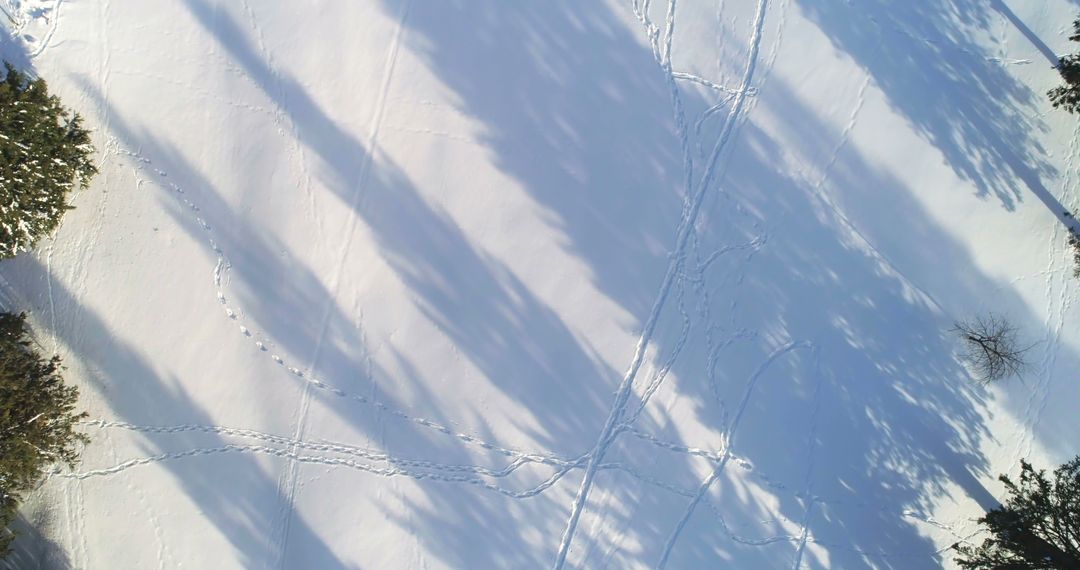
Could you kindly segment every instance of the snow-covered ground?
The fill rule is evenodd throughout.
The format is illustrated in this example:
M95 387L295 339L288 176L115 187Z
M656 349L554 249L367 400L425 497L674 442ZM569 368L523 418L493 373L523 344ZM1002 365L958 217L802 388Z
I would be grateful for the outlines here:
M101 173L39 252L0 264L0 303L30 313L41 344L61 355L91 417L81 466L52 474L24 511L39 535L21 540L16 565L64 568L931 568L950 565L948 546L977 532L973 520L1003 495L996 474L1017 472L1020 457L1050 468L1079 452L1080 330L1069 326L1077 291L1062 213L1078 205L1080 121L1050 107L1043 93L1059 81L1051 60L1067 51L1076 1L719 0L514 2L503 0L2 0L9 17L3 56L31 67L94 128ZM1032 347L1028 374L986 389L971 381L950 326L990 310L1008 316Z

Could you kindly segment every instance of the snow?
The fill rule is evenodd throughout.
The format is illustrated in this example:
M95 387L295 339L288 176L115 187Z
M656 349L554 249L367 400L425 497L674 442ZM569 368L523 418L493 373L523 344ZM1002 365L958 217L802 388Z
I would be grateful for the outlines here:
M1077 291L1066 236L1078 178L1076 118L1051 109L1043 93L1059 80L1049 61L1068 50L1074 3L962 0L947 3L823 0L513 3L497 1L372 0L357 2L3 0L11 32L0 47L8 59L31 67L94 129L100 172L50 241L0 267L0 302L30 314L41 345L61 355L91 417L80 466L53 472L23 511L32 530L11 563L27 567L398 568L912 568L951 567L950 544L977 539L975 519L1003 495L996 474L1018 472L1020 457L1049 468L1075 455L1078 335L1067 323ZM990 311L1006 315L1033 346L1027 375L984 388L969 377L951 323Z

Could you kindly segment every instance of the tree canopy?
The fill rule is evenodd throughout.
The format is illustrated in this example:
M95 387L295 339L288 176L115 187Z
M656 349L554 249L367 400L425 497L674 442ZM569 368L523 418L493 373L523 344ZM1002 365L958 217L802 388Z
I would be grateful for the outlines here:
M998 478L1004 483L1009 496L1003 505L990 511L978 521L990 535L978 546L955 545L954 549L958 552L957 562L962 568L970 570L1055 570L1080 568L1080 456L1054 470L1052 482L1043 470L1036 471L1030 464L1022 460L1019 481L1014 481L1004 474Z
M72 386L65 386L60 376L60 361L58 357L44 358L35 350L26 328L24 314L0 313L0 522L5 530L15 517L16 508L23 495L37 484L47 466L56 463L74 464L77 445L87 441L85 436L75 431L76 423L86 415L74 412L79 390ZM12 538L12 532L2 532L0 536L0 554L6 552Z
M39 238L53 231L68 206L68 193L78 185L86 185L97 171L91 159L93 151L88 131L83 128L80 117L63 108L58 98L49 94L44 79L31 79L5 61L6 76L0 84L0 258L10 257L33 246Z
M1066 84L1054 88L1047 92L1052 104L1056 108L1060 107L1072 113L1080 112L1080 54L1070 54L1060 58L1057 68L1065 83ZM1073 22L1073 34L1068 38L1072 41L1080 43L1080 17Z

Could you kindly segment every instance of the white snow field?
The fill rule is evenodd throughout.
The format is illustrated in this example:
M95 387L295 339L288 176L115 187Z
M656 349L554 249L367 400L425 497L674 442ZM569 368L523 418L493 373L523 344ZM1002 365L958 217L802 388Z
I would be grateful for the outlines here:
M981 540L974 520L1004 495L996 474L1018 472L1021 457L1048 469L1080 453L1080 339L1073 268L1064 212L1078 206L1080 119L1051 108L1044 92L1059 82L1053 58L1075 49L1068 39L1080 2L1061 0L655 0L518 2L506 0L1 0L8 14L2 54L37 72L93 129L101 173L37 253L0 264L0 306L29 312L41 346L60 354L89 414L81 465L53 473L24 508L26 531L9 568L462 568L952 568L950 544ZM1026 375L983 388L967 372L952 323L991 312L1007 316L1031 347Z

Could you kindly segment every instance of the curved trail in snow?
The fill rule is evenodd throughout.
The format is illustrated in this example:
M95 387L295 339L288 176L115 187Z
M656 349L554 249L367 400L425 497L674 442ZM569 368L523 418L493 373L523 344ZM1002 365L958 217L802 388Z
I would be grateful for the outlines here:
M789 343L775 350L750 378L739 405L730 425L726 431L725 453L708 477L703 481L698 490L687 506L682 516L669 536L663 548L657 567L660 570L666 567L674 546L680 535L685 528L697 506L705 496L712 484L718 479L733 456L732 452L738 427L760 377L769 369L772 364L782 357L798 349L812 349L813 345L805 341Z

